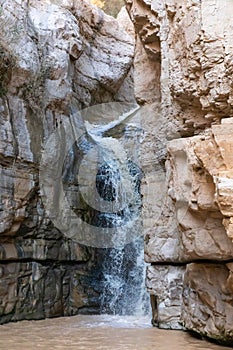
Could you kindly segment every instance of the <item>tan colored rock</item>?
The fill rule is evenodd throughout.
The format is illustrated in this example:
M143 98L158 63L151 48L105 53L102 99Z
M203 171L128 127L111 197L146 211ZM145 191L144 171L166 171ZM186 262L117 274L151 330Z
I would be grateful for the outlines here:
M132 38L134 41L135 37L135 31L134 26L130 18L125 6L124 5L120 11L117 16L117 20L120 25L121 29L122 29L128 33Z
M161 70L160 66L160 62L150 58L146 52L144 47L139 37L136 42L136 48L134 62L134 70L135 92L135 96L139 104L152 103L160 100L160 94L159 81ZM145 71L147 78L145 80Z
M214 3L188 0L178 2L174 0L150 1L144 1L135 0L127 2L127 7L138 34L148 55L152 54L154 58L161 57L161 68L160 85L162 106L172 118L174 114L179 121L181 134L191 134L195 130L199 130L209 126L212 121L217 121L221 117L232 116L232 104L231 63L232 34L229 27L232 4L227 0L223 2L219 0Z
M194 264L194 263L187 266L184 278L183 301L182 312L181 317L186 328L199 333L204 336L213 338L224 343L232 344L233 315L232 304L233 297L232 290L232 266L213 264Z
M231 16L232 4L227 0L222 1L170 0L127 0L126 6L134 25L137 36L135 67L139 73L135 81L136 96L139 102L145 104L157 101L157 110L160 114L161 128L164 134L168 134L168 124L177 134L161 138L163 142L145 142L147 149L145 160L150 157L151 161L145 162L147 166L143 187L143 212L145 236L145 256L147 262L152 263L151 270L156 276L155 283L151 283L152 273L147 275L147 283L152 299L163 298L164 290L169 287L165 278L159 275L160 263L188 263L203 260L216 262L216 264L188 264L184 286L183 316L187 328L216 339L232 342L232 267L227 262L233 259L233 217L232 213L233 197L232 118L233 114L232 103L232 37ZM157 115L153 112L146 125L152 128L150 135L157 130L155 120ZM163 175L163 188L158 180L157 161L153 155L157 153ZM171 303L174 299L169 295Z
M212 180L215 186L215 198L223 217L223 224L229 237L232 239L232 229L231 225L233 214L232 208L233 198L233 182L232 159L233 140L232 139L232 128L233 124L232 117L228 119L223 119L221 125L213 125L211 129L211 133L195 146L195 152L207 171L212 176Z
M182 329L182 326L180 322L180 318L182 299L183 280L183 276L185 271L185 266L171 266L167 265L161 266L156 266L154 265L147 268L147 280L146 284L148 291L151 295L152 315L152 323L160 328L170 329Z
M170 178L167 184L167 188L164 192L168 194L168 198L164 198L163 207L157 224L154 223L152 227L147 231L145 248L146 258L147 262L184 262L207 259L220 261L232 259L233 253L233 245L226 233L224 225L222 224L223 216L216 201L216 187L213 179L207 169L203 168L199 158L195 154L196 147L202 144L203 136L197 136L192 138L178 139L168 142L168 150L167 173L170 173ZM158 198L153 198L150 205L156 207ZM205 149L202 149L200 153L206 155Z
M136 32L139 34L136 41L136 45L134 63L135 94L137 101L141 104L157 102L160 100L161 96L160 85L161 63L159 39L153 28L154 23L150 23L150 18L151 14L146 3L140 2L140 4L135 1L133 2L127 2L126 7L134 24Z

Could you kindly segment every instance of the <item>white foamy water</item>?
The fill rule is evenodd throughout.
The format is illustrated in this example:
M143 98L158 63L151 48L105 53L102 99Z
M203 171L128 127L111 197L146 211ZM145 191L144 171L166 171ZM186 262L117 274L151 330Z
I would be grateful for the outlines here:
M102 327L119 328L130 328L128 329L137 328L151 328L151 324L150 317L148 316L124 316L124 317L117 315L116 316L112 315L99 315L89 316L81 315L83 316L78 316L79 318L79 327L90 328Z

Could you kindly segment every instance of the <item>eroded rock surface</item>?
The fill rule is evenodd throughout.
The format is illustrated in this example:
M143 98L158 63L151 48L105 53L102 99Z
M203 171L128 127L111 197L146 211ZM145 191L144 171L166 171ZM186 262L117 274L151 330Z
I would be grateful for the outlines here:
M232 344L232 307L233 309L232 302L233 298L232 291L232 277L229 277L229 271L232 275L232 264L227 265L211 264L196 264L194 263L187 266L184 279L182 315L182 319L186 328L197 332L201 334L221 341L227 344Z
M152 315L152 324L157 325L161 328L170 329L179 329L182 327L177 322L180 316L180 312L182 301L183 279L185 270L185 266L173 266L167 265L159 266L153 265L148 268L146 285L151 297Z
M79 1L58 0L34 1L5 0L0 2L0 136L0 253L1 267L0 318L1 322L26 318L39 318L62 315L71 315L79 312L98 311L98 298L100 291L98 284L98 261L95 250L83 246L68 239L55 227L46 215L41 198L38 174L42 148L44 144L58 124L76 114L79 109L99 103L115 101L134 102L132 77L130 72L134 51L134 40L120 26L116 20L108 16L85 0ZM77 124L82 128L82 120L76 120Z
M184 326L191 330L219 340L232 342L233 337L231 331L233 327L231 306L232 292L227 286L231 286L231 263L233 258L232 177L232 92L232 28L230 27L232 6L231 1L161 0L126 0L126 6L137 33L136 42L135 70L140 72L135 80L135 92L139 103L149 105L156 104L157 108L152 107L148 123L152 129L148 151L151 156L147 166L149 170L146 180L147 191L144 183L144 213L145 253L146 261L152 264L147 273L147 286L154 302L154 320L161 327L171 327L178 328ZM172 280L176 285L177 273L172 276L168 271L178 264L183 273L174 296L166 290L172 289ZM163 202L160 195L162 183L165 187ZM163 172L163 182L159 179ZM184 284L182 288L182 279L184 275ZM164 306L164 299L168 301ZM176 304L175 310L172 303Z

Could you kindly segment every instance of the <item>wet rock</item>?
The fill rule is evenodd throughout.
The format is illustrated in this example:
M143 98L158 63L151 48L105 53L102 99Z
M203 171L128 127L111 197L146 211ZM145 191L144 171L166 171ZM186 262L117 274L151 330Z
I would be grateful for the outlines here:
M81 245L65 237L61 231L53 225L47 216L41 197L39 167L44 143L59 124L76 114L82 108L99 103L115 101L134 102L131 67L134 53L134 39L121 29L119 23L85 0L76 2L63 0L38 2L33 0L29 2L8 0L0 3L0 23L2 30L0 34L0 203L0 258L2 265L0 316L1 322L15 320L77 314L79 312L98 311L98 267L95 250ZM82 120L75 120L79 127L83 127Z
M90 308L97 310L99 302L98 297L98 290L94 291L91 285L87 286L87 282L84 279L84 274L82 266L77 263L69 266L64 263L46 263L32 262L24 263L14 262L10 263L0 264L1 279L0 282L0 296L1 323L12 321L17 321L25 319L41 319L47 317L53 317L77 314L83 308Z

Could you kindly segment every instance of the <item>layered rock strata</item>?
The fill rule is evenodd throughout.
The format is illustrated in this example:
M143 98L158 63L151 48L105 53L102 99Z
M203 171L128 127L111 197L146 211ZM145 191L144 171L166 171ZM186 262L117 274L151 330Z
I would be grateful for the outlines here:
M152 297L153 322L164 328L185 328L226 343L232 343L233 338L232 303L232 262L233 258L232 229L232 165L232 75L232 29L230 25L232 5L231 1L165 0L126 0L126 6L137 33L137 43L135 69L141 71L136 80L136 96L139 102L151 106L149 121L151 130L150 154L158 154L148 161L148 168L152 172L147 177L143 188L144 202L145 253L147 263L151 264L147 273L147 287Z
M102 102L118 101L129 102L134 100L131 70L134 48L134 41L127 33L120 29L118 22L84 0L80 1L62 0L31 1L5 0L0 2L0 128L0 191L1 195L0 208L0 322L23 319L38 318L76 314L80 312L98 312L100 288L99 284L98 255L94 249L82 246L66 237L53 224L47 216L40 195L39 166L43 145L58 125L82 108ZM82 128L82 120L76 121Z

